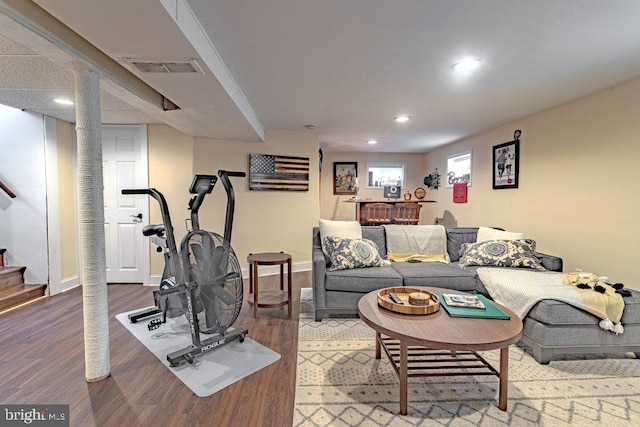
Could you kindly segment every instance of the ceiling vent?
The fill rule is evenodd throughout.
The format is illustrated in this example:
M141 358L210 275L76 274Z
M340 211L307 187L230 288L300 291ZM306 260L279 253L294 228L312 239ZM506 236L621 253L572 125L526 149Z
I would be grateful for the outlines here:
M176 60L164 61L133 59L127 59L125 60L138 69L141 73L163 73L167 74L186 73L205 73L199 65L196 59L192 59L184 61Z

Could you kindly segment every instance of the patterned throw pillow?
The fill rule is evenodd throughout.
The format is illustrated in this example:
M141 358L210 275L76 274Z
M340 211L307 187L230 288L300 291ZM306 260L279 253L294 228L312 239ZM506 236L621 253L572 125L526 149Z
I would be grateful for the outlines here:
M518 240L491 240L478 243L463 243L461 251L461 255L459 266L463 268L467 266L482 266L515 267L530 268L538 270L545 270L536 254L536 246L535 241L528 239L522 239Z
M324 244L330 255L331 265L327 270L331 271L357 268L381 266L385 264L384 260L380 257L378 247L373 241L366 239L355 239L339 237L325 237Z

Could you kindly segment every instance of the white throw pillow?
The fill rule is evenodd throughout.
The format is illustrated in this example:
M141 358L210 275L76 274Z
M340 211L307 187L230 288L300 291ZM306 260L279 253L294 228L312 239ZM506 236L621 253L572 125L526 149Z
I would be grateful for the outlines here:
M499 230L493 228L487 227L479 227L476 241L477 243L492 240L520 240L524 238L523 233L512 232Z
M321 244L325 256L330 257L330 255L327 251L324 244L325 240L325 237L337 237L355 239L362 239L362 231L360 223L357 221L337 221L320 219L319 224Z

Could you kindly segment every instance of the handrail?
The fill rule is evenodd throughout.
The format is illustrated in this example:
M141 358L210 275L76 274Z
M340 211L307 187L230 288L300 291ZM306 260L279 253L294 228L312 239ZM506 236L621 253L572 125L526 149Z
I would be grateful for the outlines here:
M15 198L16 196L1 180L0 182L0 188L11 198Z

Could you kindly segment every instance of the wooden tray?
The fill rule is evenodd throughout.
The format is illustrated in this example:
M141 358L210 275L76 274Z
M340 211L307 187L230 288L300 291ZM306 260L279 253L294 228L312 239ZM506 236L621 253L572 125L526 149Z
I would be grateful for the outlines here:
M439 310L441 305L438 296L422 289L409 287L394 287L392 288L386 288L379 291L377 299L380 306L391 311L406 314L415 314L422 315L435 313ZM412 293L420 293L428 296L428 304L424 305L414 305L409 302L409 295ZM395 292L398 297L405 303L403 304L396 304L389 298L388 293Z

